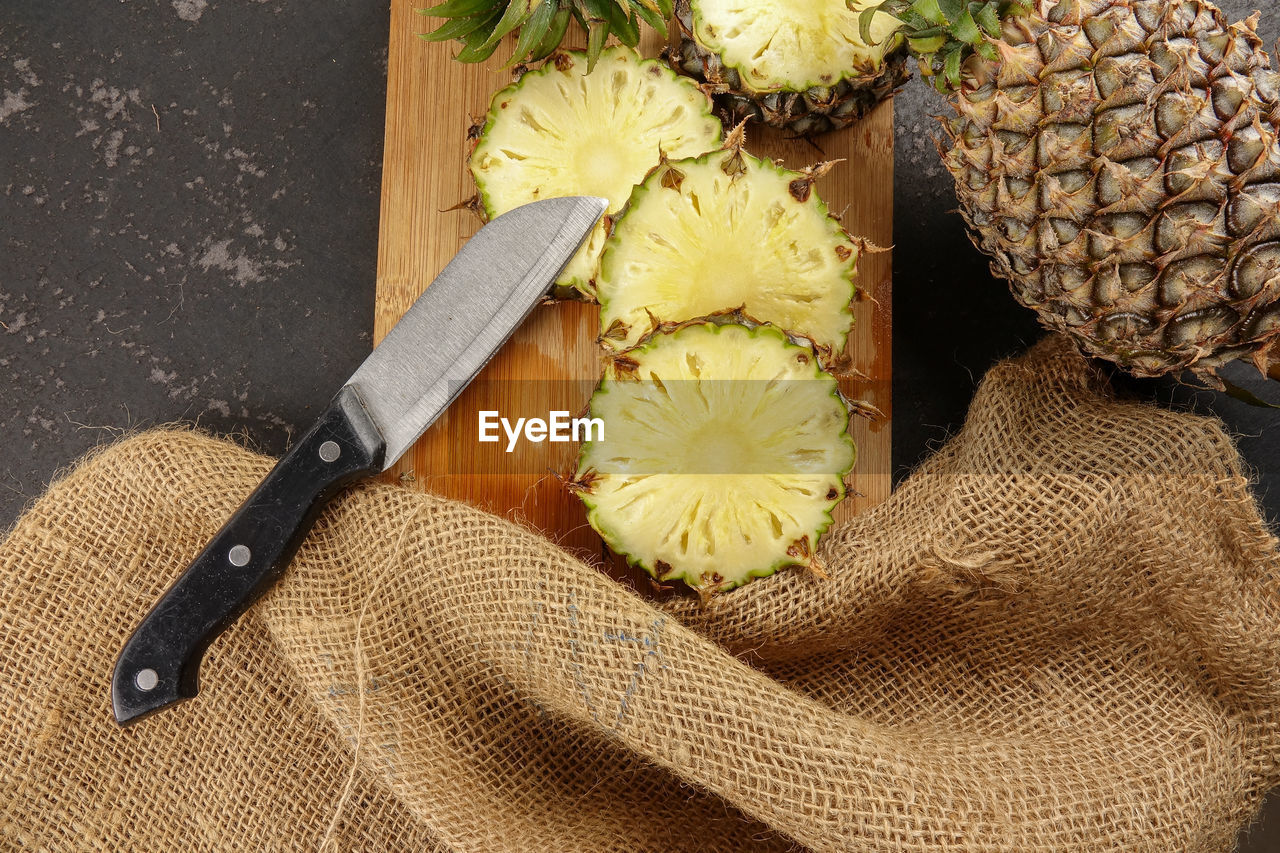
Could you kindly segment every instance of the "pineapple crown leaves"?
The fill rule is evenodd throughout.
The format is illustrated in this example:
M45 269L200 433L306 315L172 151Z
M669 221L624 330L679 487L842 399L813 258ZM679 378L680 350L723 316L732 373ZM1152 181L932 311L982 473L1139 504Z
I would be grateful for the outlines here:
M538 61L550 55L560 44L572 18L587 31L588 71L592 70L610 35L631 48L638 45L641 21L664 32L673 11L672 0L446 0L438 5L418 10L419 14L448 19L433 31L419 36L428 41L458 40L463 46L455 58L466 63L480 62L491 56L505 35L517 33L511 64L527 60Z
M901 24L894 37L905 39L909 50L920 60L922 71L940 91L961 87L964 62L973 55L994 63L1000 59L999 42L1003 20L1025 14L1030 10L1031 0L884 0L863 10L859 16L860 33L864 41L872 43L871 27L875 14L883 12L894 17Z

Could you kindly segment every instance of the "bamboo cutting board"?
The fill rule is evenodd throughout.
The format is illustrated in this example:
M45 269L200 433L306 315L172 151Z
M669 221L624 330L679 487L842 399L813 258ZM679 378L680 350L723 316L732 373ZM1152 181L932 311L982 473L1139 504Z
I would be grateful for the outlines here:
M524 442L511 454L499 444L477 442L479 410L497 410L507 417L543 417L555 409L580 414L601 371L596 306L575 303L541 305L472 385L390 472L390 477L424 490L466 501L537 528L564 545L592 556L601 554L601 542L586 523L581 503L566 491L557 475L573 473L578 445ZM454 62L455 43L428 43L416 37L439 23L414 12L421 5L407 0L392 0L374 339L379 342L480 224L472 212L454 207L475 193L466 165L468 128L486 112L491 94L513 80L502 50L481 67ZM815 145L749 127L747 149L797 168L825 159L844 159L816 187L850 233L886 247L891 245L893 163L892 104L884 104L858 127L817 138ZM885 415L872 423L858 416L850 426L859 454L851 481L853 497L837 508L837 519L846 518L886 498L890 488L891 260L888 252L862 256L850 349L854 367L867 378L846 381L845 393L875 405ZM656 56L663 39L649 31L641 45L645 55Z

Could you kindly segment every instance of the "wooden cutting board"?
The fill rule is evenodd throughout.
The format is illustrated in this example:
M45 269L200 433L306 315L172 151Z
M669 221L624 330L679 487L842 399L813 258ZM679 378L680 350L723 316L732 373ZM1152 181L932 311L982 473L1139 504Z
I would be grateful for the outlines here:
M495 409L507 417L546 416L551 410L581 412L601 371L596 306L577 303L541 305L472 385L388 475L414 487L463 500L541 530L565 546L593 557L601 554L601 542L587 525L581 503L565 490L558 476L573 473L578 445L524 442L510 455L500 445L477 442L478 411ZM416 37L439 22L414 12L424 4L392 0L374 340L379 342L481 223L469 210L453 208L475 193L466 165L468 128L486 113L491 94L513 80L505 65L511 43L480 67L453 62L456 43L428 43ZM748 150L798 168L821 160L844 159L816 188L850 233L886 247L891 245L893 165L892 104L886 103L858 126L805 143L764 129L748 129ZM873 422L856 416L851 427L859 452L851 482L854 496L837 509L837 519L846 518L886 498L890 489L891 255L887 252L862 257L850 350L854 367L867 378L846 381L845 393L875 405L885 415ZM648 31L640 47L647 56L656 55L664 39Z

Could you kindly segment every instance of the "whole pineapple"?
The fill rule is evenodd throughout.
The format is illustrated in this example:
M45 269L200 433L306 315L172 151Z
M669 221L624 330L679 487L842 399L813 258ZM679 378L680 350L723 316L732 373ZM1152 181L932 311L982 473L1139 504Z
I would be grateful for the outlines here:
M1116 362L1137 375L1153 376L1189 368L1210 381L1221 364L1248 355L1264 370L1280 325L1280 151L1277 141L1280 101L1276 78L1251 21L1229 26L1218 9L1201 0L1041 0L1023 11L1008 8L997 39L978 39L972 51L957 49L956 19L949 19L950 37L941 49L925 56L926 67L951 91L958 115L945 125L952 146L943 155L976 244L993 258L993 270L1008 280L1018 300L1037 311L1045 325L1069 333L1087 352Z

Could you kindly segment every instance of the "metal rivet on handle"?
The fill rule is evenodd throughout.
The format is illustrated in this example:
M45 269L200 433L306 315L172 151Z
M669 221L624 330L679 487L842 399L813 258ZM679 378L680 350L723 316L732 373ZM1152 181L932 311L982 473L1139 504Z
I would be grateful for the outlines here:
M322 443L319 449L319 456L325 463L330 463L338 459L341 453L341 449L337 442L329 440Z
M251 557L251 551L246 545L235 545L228 551L228 560L233 566L242 567L248 563Z
M137 672L135 676L135 683L138 688L145 692L152 690L158 685L158 675L154 669L146 668Z

